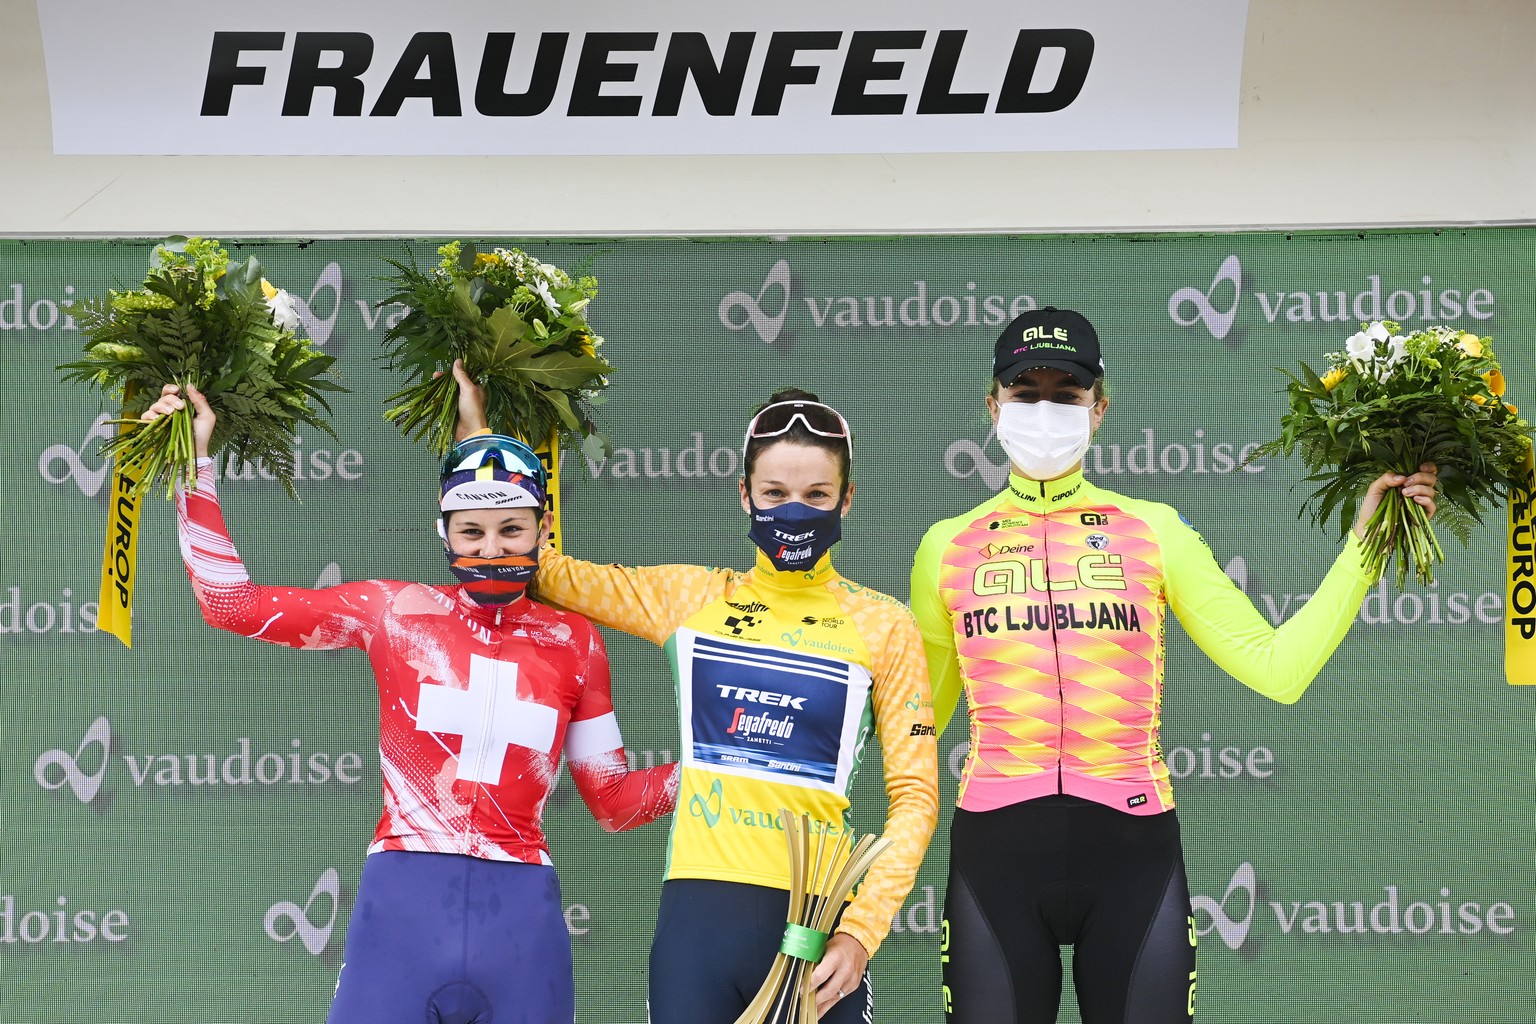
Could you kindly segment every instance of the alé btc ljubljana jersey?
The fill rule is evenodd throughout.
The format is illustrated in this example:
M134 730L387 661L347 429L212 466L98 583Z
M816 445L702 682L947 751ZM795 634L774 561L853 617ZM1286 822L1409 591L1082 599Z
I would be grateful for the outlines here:
M201 466L195 491L178 493L178 530L183 557L206 622L252 639L308 650L363 649L371 662L378 689L384 806L369 853L392 850L456 853L492 860L550 864L540 813L555 785L562 751L576 787L601 826L611 832L635 827L670 811L677 801L676 765L629 771L611 701L608 663L598 630L579 616L523 600L499 608L477 605L461 588L376 579L317 590L253 585L228 535L215 492L211 465Z
M932 710L920 637L907 609L899 602L842 578L825 556L811 571L778 572L762 556L749 572L684 565L633 568L580 561L545 549L538 581L543 598L664 647L674 675L679 706L682 782L669 847L667 878L709 878L789 889L788 852L778 821L780 807L809 815L813 830L833 835L848 827L849 791L870 736L879 735L890 811L883 832L894 844L874 865L839 925L873 953L911 886L937 819L937 759Z
M939 522L928 531L917 552L912 577L912 604L926 647L940 732L953 712L963 685L970 711L970 747L961 782L959 807L986 811L1055 793L1073 794L1132 814L1154 814L1174 806L1158 735L1165 663L1164 625L1170 607L1195 643L1222 669L1260 694L1287 703L1297 700L1344 637L1372 581L1353 533L1313 597L1283 626L1271 627L1223 571L1199 534L1172 507L1104 490L1077 473L1045 484L1013 475L1004 491L963 515Z

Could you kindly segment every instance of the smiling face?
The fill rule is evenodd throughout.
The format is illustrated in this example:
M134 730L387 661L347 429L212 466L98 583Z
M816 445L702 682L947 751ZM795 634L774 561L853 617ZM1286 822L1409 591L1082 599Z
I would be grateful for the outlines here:
M548 518L541 521L535 509L527 507L509 509L486 508L453 510L445 515L446 540L451 551L456 555L487 558L494 558L515 554L528 554L548 540Z
M825 448L781 440L758 451L749 479L744 477L739 483L742 509L749 512L752 505L765 509L796 501L825 511L838 507L845 516L853 498L854 485L849 482L844 496L844 482L837 457Z

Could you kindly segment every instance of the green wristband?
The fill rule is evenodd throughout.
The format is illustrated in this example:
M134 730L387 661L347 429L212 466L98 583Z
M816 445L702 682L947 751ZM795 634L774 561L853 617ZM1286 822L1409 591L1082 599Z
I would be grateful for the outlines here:
M793 923L787 923L779 951L785 954L814 963L820 962L824 954L829 934Z

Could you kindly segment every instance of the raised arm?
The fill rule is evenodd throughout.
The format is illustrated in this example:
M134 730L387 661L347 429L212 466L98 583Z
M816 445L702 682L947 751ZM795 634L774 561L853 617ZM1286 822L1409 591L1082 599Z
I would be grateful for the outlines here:
M367 644L382 600L367 600L377 584L359 583L319 590L253 585L223 521L208 446L217 418L202 394L191 388L184 400L174 385L167 385L159 398L142 416L149 421L191 403L194 412L193 431L198 460L196 490L177 489L178 543L205 621L211 626L270 643L305 649L336 649Z
M609 664L599 632L590 626L590 651L582 690L566 733L564 751L571 777L594 818L605 831L616 832L638 827L674 810L677 800L680 776L679 764L671 763L643 769L629 769L618 723L612 707Z

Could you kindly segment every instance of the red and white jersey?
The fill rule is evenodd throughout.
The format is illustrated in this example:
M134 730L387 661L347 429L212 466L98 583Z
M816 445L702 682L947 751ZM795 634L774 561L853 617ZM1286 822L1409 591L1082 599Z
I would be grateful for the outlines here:
M577 789L602 827L610 832L636 827L674 809L679 777L675 763L630 772L611 703L608 660L599 633L585 618L524 599L501 607L477 605L460 588L381 580L351 583L320 590L254 585L228 536L216 495L211 464L202 464L194 493L177 493L178 529L182 554L205 619L210 625L263 641L303 649L361 648L370 657L379 695L384 809L368 852L399 850L455 853L491 859L550 864L541 824L541 813L555 784L562 749Z

